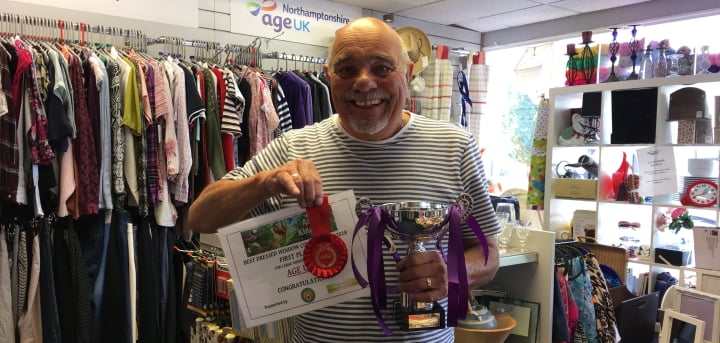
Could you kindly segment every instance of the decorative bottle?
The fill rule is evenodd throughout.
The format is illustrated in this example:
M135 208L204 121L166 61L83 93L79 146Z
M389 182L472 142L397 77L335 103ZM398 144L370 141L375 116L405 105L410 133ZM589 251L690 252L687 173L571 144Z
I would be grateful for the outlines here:
M700 54L697 54L696 69L696 74L704 74L709 73L708 69L710 68L711 64L709 57L709 46L707 45L702 46Z
M657 61L654 61L653 77L666 77L668 74L668 70L667 72L668 66L667 61L665 53L665 46L661 43L658 48L658 52L659 52Z
M645 51L642 62L640 71L642 79L649 79L653 78L653 71L654 67L652 58L651 53L652 50L649 44Z

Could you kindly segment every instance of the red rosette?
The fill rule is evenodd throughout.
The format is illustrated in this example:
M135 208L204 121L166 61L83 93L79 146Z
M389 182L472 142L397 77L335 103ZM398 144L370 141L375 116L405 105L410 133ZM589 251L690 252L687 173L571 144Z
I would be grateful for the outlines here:
M346 264L348 257L348 253L347 248L343 240L334 234L328 234L320 236L314 237L306 244L303 256L305 265L308 271L317 277L326 278L333 277L342 271Z
M348 257L348 252L344 241L336 235L331 233L331 213L329 203L328 196L324 194L322 205L315 206L307 208L306 211L312 233L312 237L308 242L305 247L303 256L306 269L314 275L323 278L328 278L336 275L342 271L346 264Z

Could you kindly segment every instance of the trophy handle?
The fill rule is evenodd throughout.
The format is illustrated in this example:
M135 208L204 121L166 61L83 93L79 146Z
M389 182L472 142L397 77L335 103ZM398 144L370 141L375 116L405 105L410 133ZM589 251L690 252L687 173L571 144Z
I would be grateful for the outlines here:
M468 217L472 210L473 200L472 202L472 197L467 193L461 193L456 202L459 208L463 209L464 207L465 211L461 214L461 219L464 220Z
M359 215L364 212L371 208L373 205L372 201L368 198L366 197L362 197L360 198L359 198L356 204L356 213Z

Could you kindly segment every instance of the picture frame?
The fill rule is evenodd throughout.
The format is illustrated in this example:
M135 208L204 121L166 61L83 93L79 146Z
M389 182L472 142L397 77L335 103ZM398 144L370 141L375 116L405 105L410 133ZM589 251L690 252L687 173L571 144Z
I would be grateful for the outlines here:
M677 287L673 293L672 307L666 310L673 311L696 318L706 323L701 337L704 339L700 343L720 343L720 295L718 295L685 287Z
M516 320L517 324L505 342L508 343L536 343L538 335L539 319L540 303L520 299L508 298L501 298L494 301L490 301L489 306L490 311L495 312L500 308L504 309L508 313Z
M690 343L704 343L703 334L705 330L705 322L698 318L693 317L689 315L672 310L667 310L662 323L662 327L658 343L673 343L677 342Z
M720 271L707 270L701 269L696 269L697 283L697 289L704 292L720 295Z

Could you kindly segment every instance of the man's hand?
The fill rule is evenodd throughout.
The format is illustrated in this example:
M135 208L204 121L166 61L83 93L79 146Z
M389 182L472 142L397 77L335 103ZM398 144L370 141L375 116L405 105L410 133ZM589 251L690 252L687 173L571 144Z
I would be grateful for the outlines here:
M423 302L430 302L439 300L447 296L448 290L448 286L447 265L438 251L427 251L425 252L412 254L403 258L397 265L399 271L398 286L401 291L406 292L411 300Z
M264 172L264 176L262 180L269 194L284 194L296 197L299 205L304 208L323 204L323 191L321 178L313 162L308 160L296 159L275 169Z

